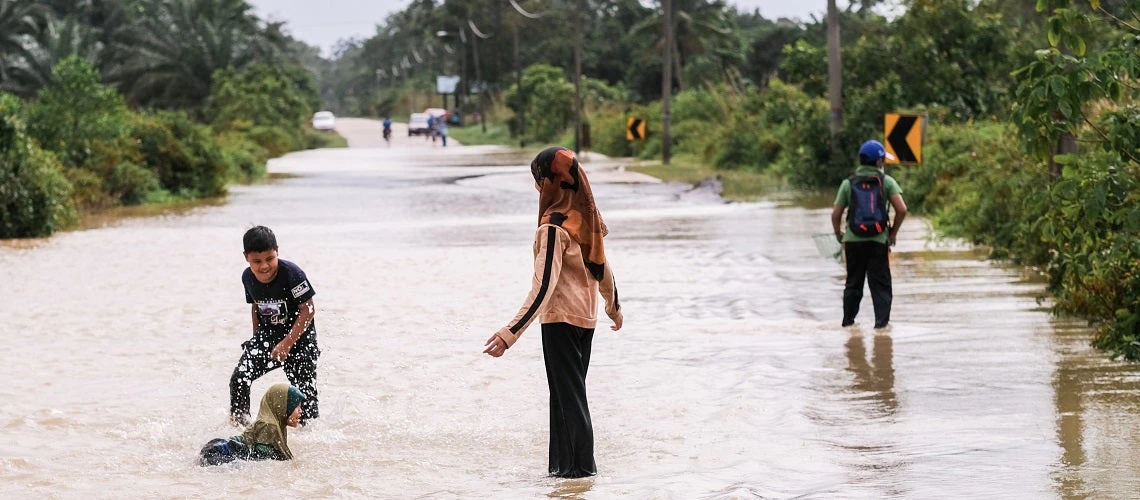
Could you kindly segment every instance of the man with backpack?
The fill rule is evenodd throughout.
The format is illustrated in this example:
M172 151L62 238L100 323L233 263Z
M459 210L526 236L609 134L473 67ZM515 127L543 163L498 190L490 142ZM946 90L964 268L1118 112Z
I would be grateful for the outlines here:
M885 328L889 323L892 298L892 284L888 257L889 247L894 245L901 225L907 214L907 207L901 195L902 191L896 180L883 172L885 159L892 158L879 141L871 140L864 143L859 150L859 166L853 175L841 184L835 201L831 219L835 235L844 246L847 270L847 275L843 299L843 327L852 325L860 307L865 280L869 283L875 314L875 329ZM845 209L847 213L847 230L843 231L841 223ZM894 208L895 216L892 225L889 218L889 207Z

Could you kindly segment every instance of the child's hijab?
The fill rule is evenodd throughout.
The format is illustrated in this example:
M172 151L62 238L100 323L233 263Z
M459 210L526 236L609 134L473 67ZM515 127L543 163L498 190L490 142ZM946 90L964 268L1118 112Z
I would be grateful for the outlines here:
M287 384L277 384L270 387L262 398L257 418L242 434L244 441L251 446L255 444L265 444L274 447L287 459L292 459L293 455L287 444L287 424L289 416L305 397L299 390Z

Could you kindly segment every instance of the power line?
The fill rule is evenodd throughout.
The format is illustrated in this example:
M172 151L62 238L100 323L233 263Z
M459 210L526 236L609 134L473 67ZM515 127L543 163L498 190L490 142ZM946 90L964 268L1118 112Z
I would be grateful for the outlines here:
M509 0L512 7L521 15L527 18L536 20L541 18L545 16L546 12L539 13L537 14L531 13L525 10L514 0Z
M471 19L468 19L468 24L473 34L482 39L488 39L492 36L482 33Z

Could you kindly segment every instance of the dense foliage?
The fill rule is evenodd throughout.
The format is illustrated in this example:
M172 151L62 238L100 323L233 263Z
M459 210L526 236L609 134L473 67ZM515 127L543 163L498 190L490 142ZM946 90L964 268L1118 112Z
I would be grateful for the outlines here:
M279 24L266 24L253 15L251 6L242 0L0 0L0 117L4 122L4 211L0 216L0 237L47 235L75 220L75 210L224 195L227 181L254 179L264 174L266 159L291 151L324 144L324 136L306 127L306 121L319 105L319 85L312 70L315 50L287 37Z
M63 176L62 167L53 155L40 149L27 135L20 111L20 102L12 96L0 94L0 238L44 236L69 223L75 215L70 196L71 186Z

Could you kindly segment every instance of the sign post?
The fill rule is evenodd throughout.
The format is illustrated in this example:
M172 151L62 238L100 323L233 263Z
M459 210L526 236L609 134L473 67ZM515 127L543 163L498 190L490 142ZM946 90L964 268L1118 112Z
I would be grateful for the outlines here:
M644 141L646 137L646 122L640 118L634 117L629 117L627 121L626 137L628 141Z
M893 113L885 114L884 129L886 140L884 141L887 152L895 156L895 160L885 160L889 164L912 165L922 164L922 149L925 132L925 117L921 115L916 115Z
M438 75L436 80L437 86L437 93L443 96L443 109L447 110L447 94L455 94L460 78L459 76L454 76ZM458 96L455 100L456 107L458 107Z

